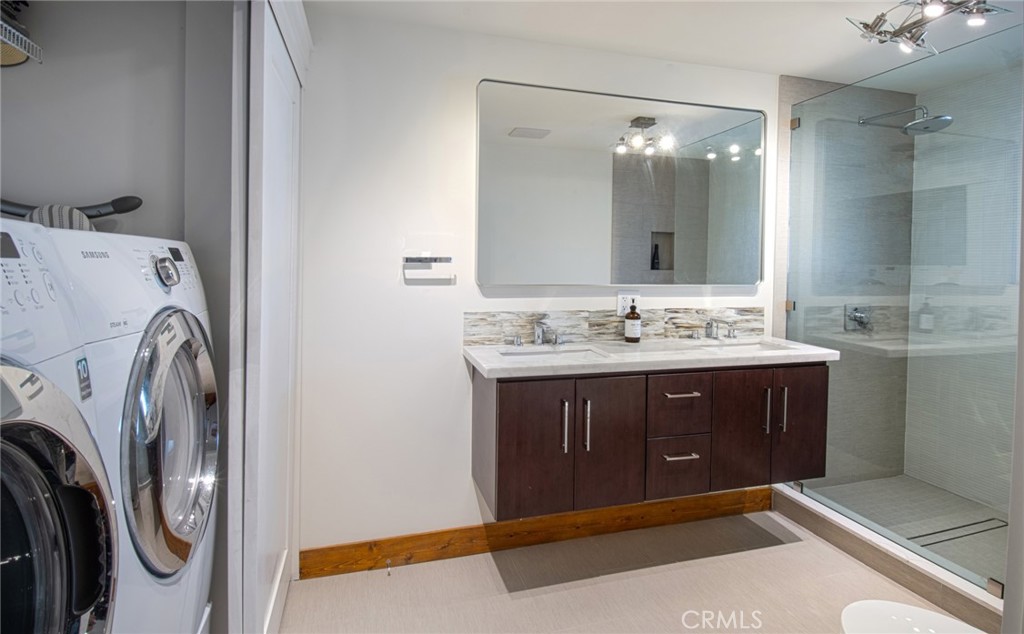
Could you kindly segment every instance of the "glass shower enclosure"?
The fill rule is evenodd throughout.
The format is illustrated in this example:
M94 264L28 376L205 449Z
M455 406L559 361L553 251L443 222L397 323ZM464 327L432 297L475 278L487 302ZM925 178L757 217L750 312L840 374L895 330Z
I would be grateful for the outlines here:
M791 134L789 299L796 301L787 318L787 338L840 350L842 359L831 367L827 476L802 483L804 493L970 581L999 593L1005 572L1017 343L1021 207L1022 85L1022 30L1019 26L796 104L791 115L800 122Z

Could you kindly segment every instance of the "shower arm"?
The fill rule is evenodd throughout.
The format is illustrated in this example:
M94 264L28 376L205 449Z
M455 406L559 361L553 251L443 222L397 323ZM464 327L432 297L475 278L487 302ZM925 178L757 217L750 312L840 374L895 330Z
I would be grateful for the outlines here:
M876 120L917 111L920 110L922 113L922 118L928 117L928 111L926 107L922 106L917 106L893 112L885 113L868 117L860 117L858 121L858 125L867 125Z

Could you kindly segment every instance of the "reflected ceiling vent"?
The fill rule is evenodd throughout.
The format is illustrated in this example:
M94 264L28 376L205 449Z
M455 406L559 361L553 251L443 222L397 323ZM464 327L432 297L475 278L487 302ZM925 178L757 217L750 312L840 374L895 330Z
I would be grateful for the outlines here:
M966 25L973 27L979 27L984 25L988 16L1009 12L1009 10L988 4L987 0L904 0L892 8L878 15L869 22L847 17L849 22L859 30L863 39L880 43L896 43L904 53L924 52L928 54L937 54L938 50L924 41L928 26L934 21L952 13L959 13L966 17ZM892 14L905 14L898 23L891 18Z
M542 139L550 134L551 130L525 127L514 127L508 134L509 137L517 138L536 139Z

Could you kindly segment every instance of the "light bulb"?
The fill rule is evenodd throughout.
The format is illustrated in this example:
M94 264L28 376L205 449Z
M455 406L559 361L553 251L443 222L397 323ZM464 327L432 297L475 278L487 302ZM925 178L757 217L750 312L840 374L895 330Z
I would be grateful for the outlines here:
M730 153L735 154L736 154L741 150L740 146L736 144L732 144L729 148Z
M904 41L900 41L899 45L899 49L904 53L909 54L913 52L913 47L908 44Z
M651 143L645 146L643 153L647 156L651 156L654 155L656 149L653 143Z
M737 155L738 156L732 156L731 159L734 162L738 161L742 158L741 157Z
M659 149L666 151L672 150L676 144L675 138L670 134L666 134L661 136L658 140L657 144Z
M712 151L707 153L706 158L709 160L714 160L717 156L718 155L714 152Z
M944 3L940 0L931 0L923 7L923 14L928 17L935 18L943 15L945 11Z
M639 150L644 146L645 142L644 135L640 132L636 132L629 136L628 142L631 148Z
M624 154L628 151L628 147L626 146L624 142L621 142L615 146L615 152L618 154Z
M977 27L982 26L986 23L986 19L983 14L979 13L973 13L967 20L967 26Z
M759 147L754 150L754 154L757 156L762 156L763 152L763 149Z

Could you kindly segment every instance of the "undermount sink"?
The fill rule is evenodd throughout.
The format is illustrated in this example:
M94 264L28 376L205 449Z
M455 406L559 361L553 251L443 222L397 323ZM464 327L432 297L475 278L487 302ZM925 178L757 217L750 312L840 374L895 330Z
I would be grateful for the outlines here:
M582 348L574 347L555 347L539 346L531 348L502 350L498 353L502 356L512 359L517 358L535 360L547 358L557 358L563 360L584 361L590 359L595 360L608 358L608 353L589 347Z
M738 343L734 344L726 343L715 345L702 346L703 350L725 355L737 355L755 353L772 352L776 352L784 350L791 350L792 348L782 344L761 341L752 343Z

